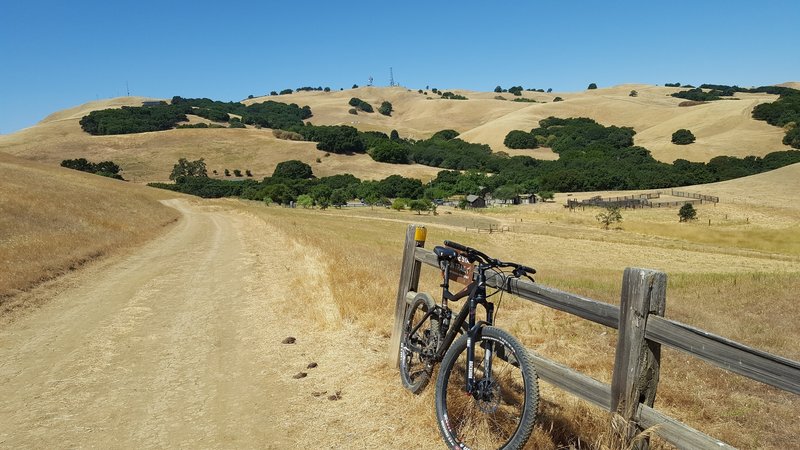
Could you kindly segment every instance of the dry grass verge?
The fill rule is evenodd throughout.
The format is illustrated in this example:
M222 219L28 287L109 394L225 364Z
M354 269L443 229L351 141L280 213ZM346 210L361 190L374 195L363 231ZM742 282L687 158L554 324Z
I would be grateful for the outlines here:
M669 278L667 316L793 359L800 357L796 344L800 339L793 295L800 287L800 263L785 227L792 227L794 212L737 205L738 214L763 215L764 233L755 233L748 244L722 237L709 243L710 236L693 238L658 224L677 221L676 210L646 211L627 215L623 226L636 229L602 231L587 211L586 217L565 210L559 205L543 205L539 208L516 208L479 214L444 209L436 217L376 209L318 211L263 208L265 219L301 242L321 250L328 262L328 279L340 317L347 324L374 336L383 346L388 344L405 227L408 222L427 222L429 247L448 239L472 245L498 257L528 263L539 269L538 282L611 303L618 303L622 269L627 266L653 267L667 271ZM800 420L795 413L800 405L796 397L714 368L678 352L665 350L656 407L692 426L742 448L787 448L800 439ZM498 324L520 338L529 348L605 382L610 382L616 339L616 331L506 295L498 310ZM541 418L528 448L609 448L613 438L607 428L612 416L543 383ZM424 447L437 438L432 412L432 391L415 398L401 390L396 371L381 362L371 370L370 376L385 379L386 397L406 404L403 420L415 420L415 427L421 427L419 446ZM518 224L518 232L487 235L463 230L477 222ZM436 271L427 267L422 273L421 290L437 293L439 280ZM654 448L670 448L654 437ZM649 234L645 223L652 223L654 232ZM739 233L747 237L748 229L743 226Z
M94 175L29 162L0 153L0 170L3 174L0 190L0 257L3 269L0 273L0 313L22 305L13 299L16 295L41 283L55 278L96 259L147 240L162 230L164 226L177 220L178 212L157 202L168 193Z

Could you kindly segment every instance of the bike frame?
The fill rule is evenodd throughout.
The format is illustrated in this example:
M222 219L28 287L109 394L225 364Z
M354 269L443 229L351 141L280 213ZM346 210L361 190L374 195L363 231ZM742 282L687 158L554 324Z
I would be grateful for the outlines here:
M455 320L450 323L446 331L440 328L440 336L445 334L444 338L435 355L437 361L440 361L455 339L458 331L466 320L467 326L467 352L466 385L464 390L468 393L472 393L474 386L474 369L475 351L474 344L482 326L493 326L494 305L486 299L486 279L485 272L492 266L485 264L478 264L477 279L468 285L458 293L454 294L449 290L449 265L445 266L443 273L441 314L447 315L449 320L452 313L447 305L447 301L456 301L466 297L468 298ZM485 376L490 379L492 374L491 367L491 345L486 350L484 358ZM486 310L486 321L476 321L477 305L482 305Z

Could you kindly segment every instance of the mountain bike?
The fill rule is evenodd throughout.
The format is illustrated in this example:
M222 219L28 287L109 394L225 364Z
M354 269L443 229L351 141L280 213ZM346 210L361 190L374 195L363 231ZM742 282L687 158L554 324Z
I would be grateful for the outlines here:
M444 245L433 248L443 275L441 304L437 305L428 294L420 293L415 296L406 314L400 348L400 372L403 386L415 394L421 392L429 382L436 364L441 363L436 383L435 400L438 427L449 448L488 448L519 449L526 443L532 431L538 408L538 377L527 351L519 341L507 332L494 326L495 304L487 299L505 290L500 289L487 296L487 275L501 274L509 287L512 280L524 276L530 279L535 270L520 264L495 259L475 249L450 241L444 241ZM467 301L455 318L447 303L467 297ZM450 291L451 279L466 286L456 294ZM486 320L475 320L478 304L486 310Z

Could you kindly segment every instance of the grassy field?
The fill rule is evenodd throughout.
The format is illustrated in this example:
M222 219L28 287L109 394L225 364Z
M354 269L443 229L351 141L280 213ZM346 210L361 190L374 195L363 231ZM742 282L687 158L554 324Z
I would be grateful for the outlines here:
M500 258L524 262L538 269L537 282L614 304L618 303L623 268L631 266L661 269L669 275L666 316L795 360L800 359L795 293L800 287L800 252L795 239L800 210L740 204L698 205L698 222L678 225L677 209L624 210L621 229L602 230L594 218L597 208L571 212L555 203L532 206L490 209L480 213L441 208L437 216L368 208L320 211L267 207L250 203L244 206L307 245L320 249L328 260L329 282L342 320L379 335L388 343L404 232L407 222L427 225L429 247L448 239L474 246ZM667 348L663 353L663 365L656 407L700 430L742 448L788 448L799 439L800 420L795 413L800 405L796 397L715 368ZM616 331L507 296L499 307L498 322L539 353L609 383L616 341ZM561 448L572 444L584 448L602 448L609 436L606 430L608 415L543 383L543 416L530 448ZM422 289L436 293L439 280L435 269L423 269ZM491 224L509 225L513 232L486 234L464 229ZM399 389L396 372L386 366L380 375L386 377L387 390ZM421 415L433 403L415 401Z

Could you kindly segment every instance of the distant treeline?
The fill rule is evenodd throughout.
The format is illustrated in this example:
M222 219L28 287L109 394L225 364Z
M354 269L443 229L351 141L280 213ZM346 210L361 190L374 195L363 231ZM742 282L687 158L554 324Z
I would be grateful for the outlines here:
M174 128L181 122L187 121L187 114L196 115L217 122L228 122L231 128L240 128L245 124L271 128L288 128L304 124L303 120L310 118L312 114L308 106L300 107L296 104L287 104L271 101L247 105L237 102L226 102L214 101L206 98L194 99L185 99L176 95L170 104L164 103L152 106L130 107L93 111L81 119L80 123L83 130L94 135L126 134L166 130ZM242 117L232 119L231 114Z
M60 165L63 167L71 169L95 174L120 180L124 180L122 176L118 173L122 170L117 164L112 161L104 161L97 163L93 163L83 158L76 159L71 159L63 160Z
M542 161L523 156L507 157L492 153L485 161L487 167L493 168L497 178L511 184L521 185L523 190L533 192L543 190L561 192L603 190L648 189L716 182L758 173L800 162L800 151L782 151L770 153L762 158L751 156L743 158L723 156L715 157L707 163L695 162L679 159L670 164L656 161L647 149L633 145L634 130L626 127L605 127L588 118L562 119L551 117L543 120L524 137L519 129L508 134L516 139L525 140L549 147L560 156L557 161Z
M308 196L314 204L321 207L340 206L355 198L359 198L371 204L390 204L389 199L396 198L422 199L425 195L425 188L420 180L393 175L379 181L363 181L349 173L320 178L314 177L310 166L299 161L293 160L279 163L271 177L266 177L260 182L253 180L245 180L237 181L214 179L203 176L183 176L176 179L175 184L159 183L149 183L150 186L211 198L226 197L238 197L251 200L267 200L281 204L287 204L298 201L301 196Z

